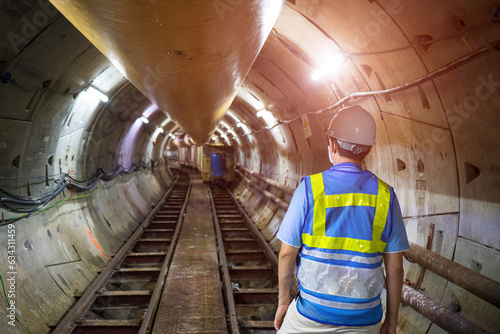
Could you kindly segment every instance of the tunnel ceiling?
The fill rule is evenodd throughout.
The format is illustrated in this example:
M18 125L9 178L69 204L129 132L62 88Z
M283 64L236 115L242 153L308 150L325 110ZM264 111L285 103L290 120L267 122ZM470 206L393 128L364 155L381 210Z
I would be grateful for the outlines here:
M51 0L53 4L145 95L164 111L198 142L205 143L228 108L276 20L283 2L274 0L244 1L233 1L230 5L200 0L156 2L144 1L77 1Z

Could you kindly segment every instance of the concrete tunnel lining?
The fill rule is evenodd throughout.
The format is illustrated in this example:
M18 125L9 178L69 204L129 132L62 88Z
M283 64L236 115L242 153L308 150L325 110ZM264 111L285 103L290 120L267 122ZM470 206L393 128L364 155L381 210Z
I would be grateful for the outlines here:
M175 123L169 122L152 146L154 130L169 116L158 110L153 111L147 126L135 122L151 103L121 76L118 70L67 21L45 1L30 4L23 16L9 1L4 1L0 58L2 71L11 73L16 83L1 83L0 96L5 105L0 112L0 167L2 188L17 194L37 196L49 192L61 170L82 178L91 176L98 166L111 173L119 164L129 167L134 163L165 160L164 153L169 144L169 134L178 132ZM394 186L401 202L408 234L412 242L425 246L430 222L435 224L433 251L499 282L500 212L498 112L500 76L497 53L493 52L420 86L391 95L353 101L365 107L376 118L378 144L366 162L366 167ZM306 111L316 111L333 104L347 93L376 91L397 86L427 74L500 38L499 24L485 24L494 2L417 2L391 0L371 2L287 1L270 35L242 85L241 91L254 95L277 120L291 119ZM74 300L72 294L83 289L132 231L171 182L173 176L160 165L155 172L145 169L103 186L88 197L71 201L16 224L18 275L18 317L38 333L47 332L46 322L56 322ZM304 131L304 124L300 121L280 125L271 130L250 134L269 125L243 97L237 96L230 108L237 120L226 114L224 120L238 136L227 138L236 148L235 161L251 170L291 187L296 187L302 176L329 168L322 131L335 111L308 116L310 138ZM493 332L500 328L500 311L427 270L422 285L426 294ZM241 181L232 188L275 251L280 247L275 235L285 211ZM99 84L112 100L80 114L71 112L76 101L72 96L91 83ZM341 50L349 54L343 68L333 76L314 82L309 78L314 69L323 63L323 55ZM409 333L439 333L443 331L409 308L401 307L400 330ZM405 276L414 283L420 273L419 265L405 262ZM429 36L434 39L455 35L424 47L410 47ZM0 227L0 244L7 244L6 227ZM287 200L291 197L269 187L270 192ZM91 240L85 226L103 250L99 250ZM379 53L402 46L407 48L397 52ZM467 176L467 168L477 169L473 177ZM1 269L7 264L5 253L0 259ZM218 126L226 136L229 128ZM19 156L18 168L11 164ZM137 128L135 141L130 130ZM2 209L5 218L12 213ZM238 121L249 128L237 127Z

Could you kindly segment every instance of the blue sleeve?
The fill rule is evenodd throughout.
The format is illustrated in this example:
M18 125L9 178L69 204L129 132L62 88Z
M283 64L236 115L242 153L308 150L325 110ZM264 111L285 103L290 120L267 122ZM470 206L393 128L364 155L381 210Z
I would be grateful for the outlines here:
M306 189L306 182L303 180L296 189L291 200L289 207L284 217L276 237L288 245L299 248L302 244L301 239L302 228L304 224L308 207Z
M401 252L410 248L409 244L400 207L399 202L395 193L394 194L394 201L392 207L392 229L388 239L384 253L392 253Z

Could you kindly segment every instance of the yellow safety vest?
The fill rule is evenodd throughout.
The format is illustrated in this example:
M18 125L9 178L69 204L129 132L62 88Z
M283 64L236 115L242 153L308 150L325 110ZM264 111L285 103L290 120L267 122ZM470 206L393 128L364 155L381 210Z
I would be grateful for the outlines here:
M381 239L382 233L385 227L389 209L390 199L390 187L383 181L378 178L378 194L374 195L361 193L353 193L330 195L325 195L325 189L322 172L310 176L311 183L314 200L314 205L313 228L312 235L307 233L302 233L302 242L309 247L328 249L338 249L368 253L384 252L386 245ZM355 239L351 238L325 236L326 216L326 209L337 207L349 207L350 206L364 206L375 207L375 214L373 224L373 229L372 240Z

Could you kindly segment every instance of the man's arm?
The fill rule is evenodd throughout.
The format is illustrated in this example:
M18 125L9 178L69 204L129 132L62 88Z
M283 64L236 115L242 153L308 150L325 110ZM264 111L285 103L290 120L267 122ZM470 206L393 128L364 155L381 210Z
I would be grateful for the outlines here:
M385 320L380 331L381 334L395 334L398 317L399 305L400 305L402 288L404 275L403 267L402 252L396 253L388 253L384 254L384 259L386 271L387 306L387 311Z
M279 257L279 267L278 271L279 285L279 299L278 308L275 316L274 325L276 330L279 330L291 301L291 291L293 274L295 267L295 263L299 248L293 247L282 242Z

